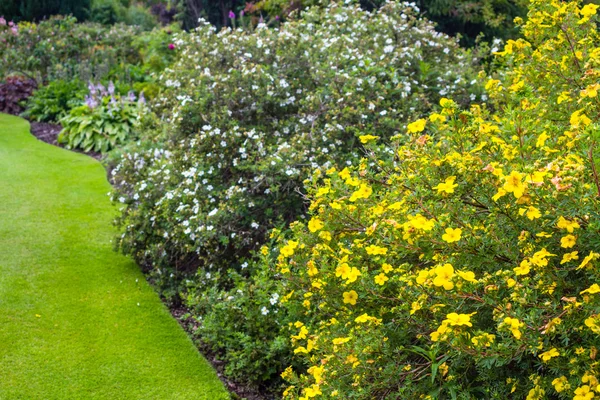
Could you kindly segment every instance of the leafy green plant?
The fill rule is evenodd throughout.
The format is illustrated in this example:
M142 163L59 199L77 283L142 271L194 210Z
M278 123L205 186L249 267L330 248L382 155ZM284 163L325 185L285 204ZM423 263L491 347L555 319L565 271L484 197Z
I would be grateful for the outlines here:
M34 91L33 95L28 100L26 110L22 115L33 120L41 122L56 122L67 114L73 108L81 104L85 96L85 86L82 81L75 80L69 81L57 80L51 82L47 85Z
M133 139L134 130L138 125L139 119L145 108L143 98L137 102L133 93L128 97L123 97L114 94L114 89L111 85L107 92L102 85L90 85L91 93L86 99L86 104L73 108L67 115L59 120L63 128L58 138L59 143L64 143L67 148L80 148L87 152L92 151L105 153L114 148L124 144Z

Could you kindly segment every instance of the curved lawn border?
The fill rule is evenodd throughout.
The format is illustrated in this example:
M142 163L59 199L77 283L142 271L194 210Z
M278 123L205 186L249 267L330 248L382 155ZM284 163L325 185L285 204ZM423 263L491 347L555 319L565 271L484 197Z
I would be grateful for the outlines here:
M133 262L113 252L110 242L115 233L111 223L115 212L106 194L110 190L103 167L94 159L40 142L30 135L28 122L0 113L0 399L229 399L228 395L213 369L197 351L194 345L160 301Z

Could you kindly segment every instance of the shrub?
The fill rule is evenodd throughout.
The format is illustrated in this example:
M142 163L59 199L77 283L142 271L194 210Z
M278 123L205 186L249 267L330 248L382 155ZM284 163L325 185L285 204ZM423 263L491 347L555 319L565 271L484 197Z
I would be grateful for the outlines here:
M59 79L68 80L76 78L86 81L90 79L103 79L114 66L122 64L136 64L140 62L139 53L132 43L139 32L137 28L120 25L108 27L90 23L78 24L74 17L53 17L38 24L22 22L18 26L0 25L0 41L2 48L0 55L0 77L5 77L13 73L18 73L29 76L40 84Z
M511 67L506 73L485 83L493 101L463 109L451 100L441 99L441 110L411 124L387 144L385 138L363 137L370 150L359 166L319 169L307 183L311 206L310 220L292 223L292 236L279 236L280 246L269 250L281 281L279 294L285 313L296 362L303 361L303 367L286 369L282 375L290 384L283 397L309 399L317 396L359 399L383 398L538 399L591 399L599 392L598 363L600 294L598 261L600 257L598 123L598 76L600 72L600 39L596 27L596 5L537 0L532 2L528 21L523 27L524 39L508 42L500 54ZM388 161L389 147L394 150L394 159Z
M128 97L122 97L115 93L115 89L111 82L107 90L101 85L90 84L90 93L84 105L72 109L69 114L60 119L60 124L64 127L58 138L59 143L65 143L67 148L80 148L87 152L92 151L105 153L114 148L122 145L133 139L133 130L138 125L140 117L145 110L144 97L137 101L132 91Z
M194 305L202 303L203 289L193 285L208 273L214 277L218 290L229 290L239 280L229 267L245 278L250 273L240 267L260 245L271 228L286 225L306 211L300 192L305 174L314 167L339 163L355 164L360 160L361 135L373 134L388 139L404 127L404 120L424 114L443 95L451 94L465 103L476 98L480 87L472 83L474 56L458 47L456 41L434 31L431 24L415 17L413 9L405 4L391 3L374 13L336 3L325 9L314 8L304 13L304 19L283 24L280 29L224 30L218 33L208 25L193 33L176 35L173 42L181 57L161 75L165 89L153 104L166 121L157 132L148 132L157 143L147 142L126 152L122 163L114 169L116 187L114 199L125 204L120 222L124 232L116 244L149 268L152 279L160 285L164 294L175 295L186 288L185 278L191 278L199 266L198 276L189 282L193 294L186 301ZM256 364L254 370L272 371L271 366ZM256 347L266 346L254 337Z
M9 114L18 115L23 111L25 101L30 97L35 89L36 85L34 81L28 78L20 76L10 76L2 83L0 83L0 112Z
M80 105L84 99L85 93L85 85L80 81L76 80L68 81L59 80L50 82L48 85L34 91L32 96L28 99L27 108L22 115L33 120L41 122L55 122L67 114L74 107Z

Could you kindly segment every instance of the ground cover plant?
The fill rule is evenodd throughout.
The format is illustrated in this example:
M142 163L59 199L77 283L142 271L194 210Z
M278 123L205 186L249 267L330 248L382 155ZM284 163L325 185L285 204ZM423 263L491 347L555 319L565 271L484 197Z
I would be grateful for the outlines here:
M105 153L116 147L122 146L135 138L135 131L143 114L147 112L146 102L142 93L139 99L132 91L126 96L122 96L115 92L115 85L111 81L107 89L101 84L96 85L90 82L89 93L85 99L85 104L74 108L59 120L63 128L57 142L66 144L67 149L80 148L87 152L92 151Z
M532 1L526 24L522 22L523 39L508 42L498 55L510 66L503 75L485 78L491 102L463 108L450 99L442 99L438 111L408 124L407 129L389 141L372 136L363 136L371 150L359 165L316 170L307 183L311 205L311 219L294 222L291 235L272 232L279 245L264 249L265 271L271 271L271 289L279 302L263 305L288 333L297 364L281 374L289 382L284 398L307 399L318 397L364 399L378 398L537 399L594 399L600 391L598 363L600 293L598 267L600 255L598 203L600 199L598 143L598 77L600 73L600 40L596 26L598 5L570 2ZM387 157L390 147L394 153L392 161Z
M288 22L277 29L227 29L217 33L208 23L192 33L177 35L173 42L180 56L162 75L161 82L166 89L155 100L153 109L165 119L162 124L154 120L141 146L128 148L121 164L114 169L115 191L114 200L125 205L119 222L124 231L117 244L122 251L133 256L145 267L168 301L177 302L183 290L185 303L195 307L194 316L215 320L214 330L200 332L201 338L219 350L230 347L228 372L240 379L260 381L273 379L289 349L281 342L268 343L260 334L244 335L240 329L223 330L224 320L242 322L248 319L205 314L217 308L204 307L209 291L228 289L252 273L251 259L272 227L284 227L306 209L301 194L302 180L312 168L337 163L358 164L364 140L361 136L389 138L405 128L405 121L427 112L442 96L451 95L465 103L479 98L482 88L475 84L474 55L459 48L456 41L435 31L430 23L417 17L413 6L393 2L372 13L360 9L358 5L331 4L327 9L315 8L305 12L301 20ZM257 324L255 332L278 332Z
M91 158L42 143L29 134L28 122L2 113L0 117L0 211L0 321L0 372L0 399L191 399L224 400L230 398L214 371L202 357L145 280L135 263L113 252L110 241L115 232L111 225L115 211L106 195L110 188L102 165Z

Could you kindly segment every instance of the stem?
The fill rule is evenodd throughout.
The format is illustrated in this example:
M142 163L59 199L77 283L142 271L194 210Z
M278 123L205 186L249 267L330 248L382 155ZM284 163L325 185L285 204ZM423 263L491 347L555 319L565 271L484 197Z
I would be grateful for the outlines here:
M589 152L589 158L593 174L594 179L598 192L598 196L600 199L600 179L599 179L597 170L595 164L593 152L595 144L594 140L591 144Z

